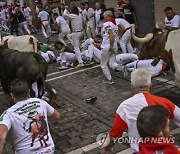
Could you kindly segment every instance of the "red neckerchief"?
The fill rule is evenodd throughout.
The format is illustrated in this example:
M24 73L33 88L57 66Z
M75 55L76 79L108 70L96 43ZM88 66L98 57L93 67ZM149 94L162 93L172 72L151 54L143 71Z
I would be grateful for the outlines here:
M113 18L109 17L106 21L112 22L115 26L116 24L115 18Z
M126 4L123 0L120 1L122 2L118 2L118 6L121 8L122 7Z
M167 16L167 18L169 21L173 19L176 14L177 13L173 12L173 17L172 18L168 18Z

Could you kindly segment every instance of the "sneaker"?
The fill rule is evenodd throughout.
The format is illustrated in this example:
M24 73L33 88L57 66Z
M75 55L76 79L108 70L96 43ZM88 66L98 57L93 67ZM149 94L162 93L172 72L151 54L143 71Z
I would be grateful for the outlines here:
M86 99L86 103L94 103L97 99L97 97L96 96L92 96Z
M61 66L59 68L60 70L64 70L69 68L69 67L65 65L67 64L63 62Z
M89 60L88 60L83 63L87 66L90 66L94 64L94 62Z
M122 64L118 64L115 68L115 71L118 72L122 71L123 67Z
M76 67L76 68L80 68L85 66L84 63L79 63Z
M111 85L115 83L114 82L113 80L104 80L103 83Z
M72 62L70 62L66 64L68 65L66 66L70 67L74 67L74 63Z
M122 66L122 71L125 79L128 75L129 75L129 73L127 69L127 66Z

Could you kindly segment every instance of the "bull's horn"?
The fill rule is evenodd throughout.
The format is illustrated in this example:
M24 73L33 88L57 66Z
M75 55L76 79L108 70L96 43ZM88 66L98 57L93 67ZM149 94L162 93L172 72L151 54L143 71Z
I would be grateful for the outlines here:
M147 37L141 38L138 37L133 34L132 33L132 38L136 41L142 43L144 43L150 41L153 37L153 33L149 33L145 36Z

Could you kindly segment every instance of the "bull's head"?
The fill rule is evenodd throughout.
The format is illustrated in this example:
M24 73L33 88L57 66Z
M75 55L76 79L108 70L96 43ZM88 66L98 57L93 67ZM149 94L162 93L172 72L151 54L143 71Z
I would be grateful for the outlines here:
M151 33L147 34L146 37L142 38L136 37L138 36L132 35L132 37L133 39L138 42L143 43L143 46L142 46L140 54L138 55L139 59L143 59L150 58L158 57L159 55L159 50L160 52L163 48L164 50L164 43L161 42L165 42L166 37L165 39L166 34L161 31L163 30L156 28L152 30Z

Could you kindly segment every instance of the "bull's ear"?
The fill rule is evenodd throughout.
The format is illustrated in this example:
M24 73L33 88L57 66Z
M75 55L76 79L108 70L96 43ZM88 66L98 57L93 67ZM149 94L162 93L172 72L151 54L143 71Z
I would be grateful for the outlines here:
M6 39L5 41L4 39L4 47L8 48L8 40L10 39Z
M31 36L29 39L29 43L32 44L34 44L33 39Z

